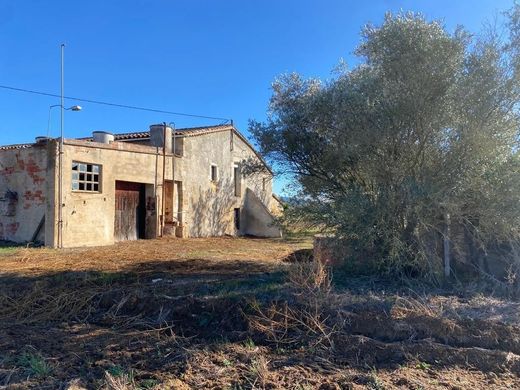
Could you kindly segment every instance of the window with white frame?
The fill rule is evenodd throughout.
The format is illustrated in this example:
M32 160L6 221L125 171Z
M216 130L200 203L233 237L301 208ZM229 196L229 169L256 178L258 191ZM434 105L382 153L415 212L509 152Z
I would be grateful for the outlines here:
M72 162L72 191L101 192L101 166L96 164L92 164L79 162Z

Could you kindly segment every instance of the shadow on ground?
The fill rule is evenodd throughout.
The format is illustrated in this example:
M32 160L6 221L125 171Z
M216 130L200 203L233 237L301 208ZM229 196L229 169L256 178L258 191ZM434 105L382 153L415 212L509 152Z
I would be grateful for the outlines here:
M127 263L118 271L68 271L22 276L17 273L3 273L0 278L0 385L12 388L66 388L70 380L77 379L88 388L100 388L107 372L117 376L124 376L144 389L175 379L188 386L203 388L253 388L259 379L260 366L264 361L267 370L264 388L286 388L296 383L307 384L311 388L334 384L338 386L321 388L351 388L356 385L372 388L379 382L373 370L384 380L386 373L393 373L389 380L398 388L415 388L436 377L440 388L457 376L481 384L494 380L498 387L519 385L520 328L514 324L466 315L445 297L417 298L416 292L391 294L370 282L343 289L336 297L335 312L326 316L342 318L327 349L306 345L281 345L268 340L250 329L246 316L251 310L251 305L263 306L291 299L285 273L291 264L306 261L309 250L297 250L275 265L250 260L164 259ZM463 301L453 298L461 306Z

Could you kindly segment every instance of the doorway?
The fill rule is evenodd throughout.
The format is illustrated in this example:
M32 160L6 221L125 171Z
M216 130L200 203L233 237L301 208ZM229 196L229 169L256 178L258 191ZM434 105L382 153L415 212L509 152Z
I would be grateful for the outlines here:
M145 200L145 185L141 183L128 182L122 181L116 181L115 190L115 210L114 237L115 241L135 240L145 238L145 230L146 226L145 221L146 217Z

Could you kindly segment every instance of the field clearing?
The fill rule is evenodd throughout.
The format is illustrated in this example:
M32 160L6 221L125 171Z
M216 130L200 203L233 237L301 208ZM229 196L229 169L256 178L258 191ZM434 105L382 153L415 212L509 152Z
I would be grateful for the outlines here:
M0 388L13 389L238 389L452 389L520 389L520 303L474 293L463 294L424 289L420 292L394 285L387 281L354 279L345 280L326 297L323 322L332 321L334 329L327 344L312 342L317 335L305 327L303 335L310 343L292 343L282 338L277 343L251 326L251 318L273 306L300 299L288 277L304 258L311 244L309 239L276 240L240 238L210 238L206 239L170 239L130 242L108 247L57 250L42 248L10 248L0 251Z
M304 248L311 248L313 242L306 238L287 241L272 239L203 238L183 240L171 238L165 238L160 240L148 240L130 241L110 246L63 249L10 247L0 248L1 273L13 275L28 276L42 275L52 272L87 271L122 271L135 268L142 264L156 264L159 270L162 266L166 270L189 273L195 271L200 264L197 260L203 261L203 270L210 270L212 265L219 265L235 263L238 268L249 264L257 271L264 267L268 269L280 264L280 261L295 251ZM244 272L248 272L248 267L242 268Z

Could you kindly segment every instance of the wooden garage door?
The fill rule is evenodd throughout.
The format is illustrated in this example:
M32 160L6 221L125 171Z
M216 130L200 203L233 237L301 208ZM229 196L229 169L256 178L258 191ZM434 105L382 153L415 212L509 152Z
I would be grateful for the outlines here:
M141 217L141 204L143 185L139 183L116 181L115 200L115 216L114 237L116 241L133 240L140 238L140 232L142 231L144 226L141 226L144 222Z

